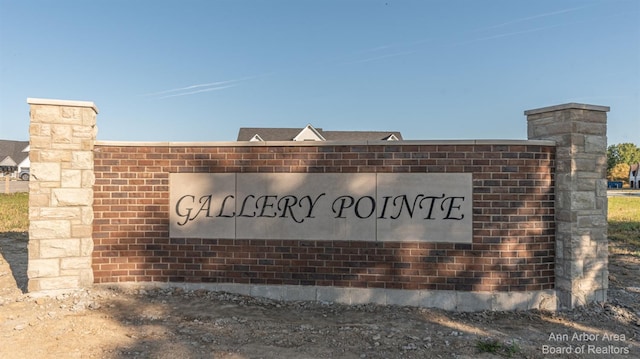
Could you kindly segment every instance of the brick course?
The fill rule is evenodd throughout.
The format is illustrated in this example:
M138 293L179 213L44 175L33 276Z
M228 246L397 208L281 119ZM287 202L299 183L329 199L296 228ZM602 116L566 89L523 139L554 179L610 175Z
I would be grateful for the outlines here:
M96 143L94 173L93 269L95 283L122 282L161 282L279 284L370 288L475 291L536 291L554 288L555 239L554 190L555 146L528 144L520 140L517 144L415 144L406 142L397 144L243 145L125 145ZM368 242L291 240L191 239L169 237L169 173L231 173L236 172L284 172L329 173L394 172L473 173L473 240L471 244L408 242Z

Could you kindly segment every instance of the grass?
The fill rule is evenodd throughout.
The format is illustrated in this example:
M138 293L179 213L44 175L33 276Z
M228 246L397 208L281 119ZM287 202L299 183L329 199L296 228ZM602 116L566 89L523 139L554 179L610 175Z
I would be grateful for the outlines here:
M27 232L29 227L28 212L28 193L17 193L13 194L0 194L0 233L7 232Z
M615 241L631 248L628 253L640 258L640 197L610 197L608 201L608 236L610 240Z
M494 339L490 339L486 340L476 340L476 349L481 353L485 352L505 356L511 358L515 354L520 352L519 346L515 343L508 344L504 344Z

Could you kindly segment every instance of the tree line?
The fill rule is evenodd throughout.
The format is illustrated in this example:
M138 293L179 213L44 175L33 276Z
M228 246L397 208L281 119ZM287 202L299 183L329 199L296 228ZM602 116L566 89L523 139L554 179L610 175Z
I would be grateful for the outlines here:
M622 143L608 146L607 151L607 179L611 181L621 181L625 183L629 183L629 177L630 165L640 163L640 148L632 143Z

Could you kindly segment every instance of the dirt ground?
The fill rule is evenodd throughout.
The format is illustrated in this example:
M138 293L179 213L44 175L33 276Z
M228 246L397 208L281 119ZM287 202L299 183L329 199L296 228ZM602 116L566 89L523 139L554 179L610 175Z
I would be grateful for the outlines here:
M113 288L102 286L53 297L34 297L23 293L26 287L27 235L22 233L0 234L0 358L342 358L640 358L640 258L611 243L609 302L557 313L534 311L457 313L428 308L369 305L348 306L331 303L305 302L281 302L226 293L172 289Z

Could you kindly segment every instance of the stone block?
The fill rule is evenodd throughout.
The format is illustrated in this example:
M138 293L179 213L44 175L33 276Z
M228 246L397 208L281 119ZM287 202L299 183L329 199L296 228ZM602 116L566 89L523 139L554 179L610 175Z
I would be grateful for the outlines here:
M423 301L423 295L422 291L418 290L398 290L388 289L386 299L388 305L413 306L420 306Z
M93 193L92 189L70 188L57 188L52 190L52 204L55 206L59 206L63 207L70 206L91 206L93 202Z
M527 129L527 135L528 139L532 139L547 138L549 134L545 127L541 125L546 121L541 120L537 120L535 121L530 121L528 126Z
M607 261L604 261L600 258L589 258L584 260L584 272L587 277L593 277L597 287L600 288L602 280L602 272L608 271L607 266Z
M442 241L464 243L472 243L472 206L465 205L465 201L472 198L472 177L471 173L423 174L381 173L376 175L375 197L378 204L382 204L392 198L391 202L394 206L389 211L385 205L378 205L376 228L376 240L381 241ZM458 209L452 217L457 218L454 225L450 223L445 224L440 220L444 217L428 210L415 217L407 215L411 206L415 211L423 205L422 199L418 202L421 195L428 196L438 196L443 194L447 196L457 195L458 201L455 207ZM431 208L447 206L444 199L439 205L433 200L424 202L425 208ZM432 220L426 227L423 220L428 217ZM406 194L405 198L395 197L399 194ZM425 182L429 184L429 190L424 189ZM406 204L406 212L403 212L403 204Z
M558 310L558 299L556 295L556 291L552 290L548 290L546 291L542 291L537 293L532 300L532 304L531 308L547 311L554 311Z
M523 310L531 309L532 301L532 292L497 292L492 294L493 296L491 299L491 309L494 310L504 311Z
M27 284L27 290L30 292L36 292L40 291L40 279L36 278L31 279L30 277Z
M284 296L284 289L282 286L274 285L252 285L250 294L251 296L268 298L275 300L282 300Z
M78 150L87 151L93 151L95 139L80 139L79 144Z
M82 287L90 287L92 286L94 281L93 270L90 268L82 270L81 270L78 276L78 285Z
M227 283L217 283L216 286L216 290L219 291L223 292L234 293L244 295L250 295L252 286L247 284Z
M562 211L568 213L567 218L561 221L557 221L556 225L557 233L557 240L564 241L570 239L572 231L574 224L571 220L571 211Z
M286 285L283 289L283 299L289 301L312 301L316 300L316 296L317 290L315 286L306 286L290 285Z
M561 290L570 290L572 285L571 277L569 275L566 275L562 276L557 276L556 275L555 282L556 289ZM557 265L556 266L556 270L561 266Z
M603 288L605 289L599 289L594 291L592 297L594 301L601 302L606 302L607 300L607 287Z
M603 227L607 225L607 220L605 216L603 215L592 215L582 216L578 215L578 226L582 228L601 227Z
M91 268L92 258L90 257L67 257L65 258L60 258L60 269L62 270L75 269L73 270Z
M440 308L446 310L455 310L457 302L456 292L452 291L422 291L421 306L425 307L429 307Z
M72 129L74 138L78 139L79 138L88 138L90 139L95 138L94 128L90 127L92 126L78 125L80 126L73 126Z
M80 188L81 186L82 175L81 170L63 169L61 171L61 188Z
M39 207L39 213L40 219L47 220L45 219L54 220L59 220L66 219L64 220L81 219L81 209L76 207L67 207L63 208L57 207Z
M564 243L565 242L556 240L555 245L555 249L556 259L563 259L564 257Z
M57 258L76 257L80 256L80 239L44 239L40 241L39 246L40 254L40 258Z
M382 241L443 241L469 244L472 239L472 177L470 173L445 174L441 173L248 173L175 173L169 175L170 189L170 232L173 237L317 240ZM423 183L429 183L426 189Z
M30 220L29 231L30 239L50 239L69 238L71 233L70 221L65 220Z
M78 119L80 118L82 113L82 109L77 107L73 107L61 106L60 109L60 113L62 118L69 119Z
M41 162L71 162L71 153L68 151L47 149L40 151L40 156L39 158Z
M68 144L72 143L72 129L70 126L57 124L51 127L51 134L52 144Z
M27 251L29 261L33 259L39 259L40 257L40 245L39 247L40 242L39 240L31 239L30 239L27 245Z
M583 260L579 259L575 259L566 263L569 268L569 275L573 278L579 278L584 276L584 272L583 271L584 267L584 263Z
M32 123L51 123L55 121L60 115L59 108L56 106L41 105L37 105L31 104L30 109L30 115Z
M91 170L93 169L93 153L89 151L72 151L72 168L76 169Z
M600 180L596 180L596 196L605 200L607 199L607 180L605 179L598 179ZM604 206L603 209L607 210L607 206Z
M596 170L596 164L594 159L592 158L577 158L573 160L572 166L572 170L578 172L576 173L595 172Z
M28 267L27 274L28 278L54 277L60 275L60 260L57 258L50 259L30 259L28 263Z
M31 192L36 192L34 191L30 191L29 198L29 204L30 208L46 207L50 205L50 195L46 194L36 194Z
M38 286L40 291L50 290L71 289L75 289L79 287L79 276L57 276L59 277L43 278L38 278Z
M96 124L96 117L97 111L93 111L95 110L91 108L85 108L82 113L82 122L81 124L85 126L95 126Z
M463 312L479 311L488 310L492 310L493 302L493 294L489 292L456 292L456 310Z
M81 179L81 187L84 188L92 187L95 183L95 174L93 170L82 170Z
M592 191L575 191L571 193L571 210L591 209L596 209L595 200L595 193Z
M51 126L47 124L39 123L31 123L29 127L29 132L30 136L41 137L46 138L50 137L51 133L50 132Z
M93 251L94 245L93 239L90 237L86 238L81 238L80 241L80 256L86 256L90 257L91 256Z
M76 224L72 224L71 227L71 236L75 238L90 237L92 236L93 229L92 225Z
M33 177L38 181L42 181L59 182L61 178L61 168L60 163L52 163L32 162L31 164L30 171Z
M582 121L576 121L575 131L581 134L596 135L603 136L601 135L606 134L606 124L597 123Z
M576 189L579 191L592 191L596 186L597 179L593 178L589 178L579 177L576 180Z
M590 228L592 241L593 240L597 242L606 241L608 240L608 226L603 226L605 227L600 227L598 228L594 227Z
M359 304L374 303L384 305L393 303L388 303L388 295L391 290L387 290L379 288L349 288L350 304L354 305Z
M601 276L600 281L601 285L600 288L606 291L606 290L609 286L609 272L608 268L606 268L600 272L599 275Z
M591 135L585 136L585 152L590 153L599 154L606 153L607 149L607 140L606 136L601 133L598 135Z
M603 260L608 261L608 240L603 240L605 241L596 241L596 247L597 255L599 258Z
M332 302L346 304L351 304L351 298L346 288L334 287L317 287L317 300L321 302Z
M93 224L94 216L93 208L91 207L82 207L81 210L81 222L79 223L86 225L91 225Z

